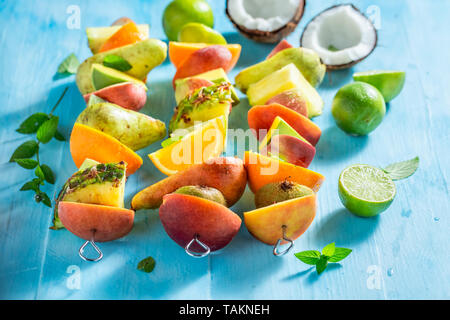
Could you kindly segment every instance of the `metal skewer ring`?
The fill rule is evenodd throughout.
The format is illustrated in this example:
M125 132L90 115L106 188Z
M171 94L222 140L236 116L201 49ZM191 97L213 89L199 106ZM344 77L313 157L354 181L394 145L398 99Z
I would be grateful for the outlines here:
M209 254L211 250L210 250L209 246L199 240L197 234L195 234L193 239L185 246L185 252L189 255L196 258L201 258L205 257ZM194 243L198 244L201 247L206 251L200 252L198 252L191 250L191 248L194 244Z
M273 248L273 254L276 256L281 256L287 253L292 249L294 245L294 241L286 236L286 228L287 228L284 224L282 227L283 233L282 238L278 239L276 243ZM285 241L289 243L289 246L285 249L281 251L279 251L280 246L283 241Z

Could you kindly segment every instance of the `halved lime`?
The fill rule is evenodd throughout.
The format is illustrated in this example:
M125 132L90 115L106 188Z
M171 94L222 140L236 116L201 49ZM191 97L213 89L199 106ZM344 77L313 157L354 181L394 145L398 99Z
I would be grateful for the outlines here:
M379 90L383 96L386 103L390 101L398 95L401 91L404 85L405 81L405 72L399 71L373 70L375 71L358 72L353 75L353 80L358 81L365 82L371 84Z
M395 185L391 178L381 169L369 165L357 164L348 167L343 170L340 175L338 188L339 196L344 206L350 211L356 215L364 217L369 217L377 215L387 209L390 205L395 197L396 191Z

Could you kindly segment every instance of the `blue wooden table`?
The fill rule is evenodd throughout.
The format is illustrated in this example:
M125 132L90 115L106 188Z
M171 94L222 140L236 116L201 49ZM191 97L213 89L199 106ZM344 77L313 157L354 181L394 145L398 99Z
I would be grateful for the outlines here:
M60 117L62 132L68 138L75 119L85 106L72 77L64 78L54 76L59 63L73 51L81 60L90 56L84 29L89 26L105 26L121 16L128 16L140 23L149 23L151 37L165 39L161 22L163 9L168 1L126 1L32 0L10 1L0 0L0 7L0 265L0 299L354 299L450 299L449 177L450 107L450 49L449 24L450 0L421 1L354 1L355 5L377 22L379 45L370 57L353 68L328 75L318 90L325 102L324 114L314 120L322 129L322 137L317 146L317 154L310 168L326 176L326 181L318 194L319 204L316 219L304 235L296 241L295 251L321 248L334 240L338 246L352 248L353 254L318 277L315 271L295 258L292 253L280 258L273 257L271 248L255 240L243 226L231 244L219 254L203 259L192 259L165 234L155 209L136 213L134 229L128 236L117 241L100 244L105 256L99 264L82 261L76 252L83 241L65 230L50 231L52 213L50 209L33 201L32 192L18 192L32 173L8 161L15 148L28 138L15 132L21 121L33 112L48 112L66 86L69 91L56 113ZM406 71L407 77L403 92L391 102L383 123L370 136L357 138L346 135L336 127L330 112L331 99L339 88L350 81L353 72L372 69L398 69ZM397 196L390 209L374 219L356 218L342 207L337 194L337 179L343 168L356 162L382 166L416 156L420 156L420 168L411 178L397 182ZM143 112L168 122L175 104L171 81L175 70L168 60L149 74L149 100ZM224 14L224 1L212 1L216 22L215 28L224 34L230 43L240 43L244 49L237 66L231 73L231 80L242 69L263 59L274 46L250 41L237 33ZM57 172L56 185L46 185L45 189L53 198L64 182L76 169L69 152L69 143L53 141L43 147L42 160ZM163 178L145 155L158 148L159 142L138 152L144 158L144 166L127 181L127 205L137 191ZM296 46L304 26L318 12L340 1L307 1L306 12L298 28L287 39ZM243 95L242 101L231 113L230 128L248 128L245 115L250 106ZM253 208L253 195L248 189L242 198L232 209L239 214ZM137 263L146 256L153 256L156 261L155 272L148 274L136 270ZM81 15L80 29L68 29L71 5L79 6Z

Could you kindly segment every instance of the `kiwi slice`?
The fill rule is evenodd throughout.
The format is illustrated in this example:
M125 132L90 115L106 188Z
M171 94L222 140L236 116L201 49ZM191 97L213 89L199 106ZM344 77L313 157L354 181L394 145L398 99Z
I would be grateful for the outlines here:
M314 194L313 190L303 185L298 184L287 180L283 180L285 181L274 183L270 183L262 187L256 192L255 197L255 206L258 208L264 207L280 202L302 197Z
M222 205L227 206L226 201L222 193L218 190L214 188L205 186L185 186L178 188L174 193L180 194L184 194L199 197L208 200L216 202Z

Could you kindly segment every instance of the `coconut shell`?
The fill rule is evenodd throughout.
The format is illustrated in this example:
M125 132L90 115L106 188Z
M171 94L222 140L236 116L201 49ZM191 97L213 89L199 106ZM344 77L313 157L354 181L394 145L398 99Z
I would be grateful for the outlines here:
M226 2L226 14L235 27L241 34L250 39L258 42L269 43L276 43L280 41L294 31L298 25L303 15L306 4L306 0L300 0L300 2L295 15L287 24L280 28L273 31L262 31L253 29L253 30L245 28L245 27L235 23L228 10L228 0Z

